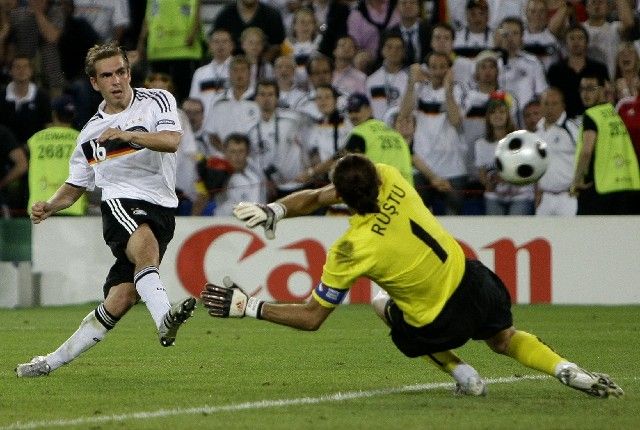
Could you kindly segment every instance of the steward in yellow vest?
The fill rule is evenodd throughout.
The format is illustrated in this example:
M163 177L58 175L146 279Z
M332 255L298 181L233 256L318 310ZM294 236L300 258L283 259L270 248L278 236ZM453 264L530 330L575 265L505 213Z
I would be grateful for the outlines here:
M137 49L140 54L146 56L151 70L157 73L165 73L170 75L174 82L176 99L180 102L188 96L192 77L204 54L202 33L200 17L201 0L146 0L146 10L141 32L139 36Z
M52 100L52 114L53 122L46 128L34 134L28 141L28 145L30 153L29 172L29 199L28 208L29 212L34 203L38 201L46 201L53 195L69 176L69 160L76 147L76 139L79 132L71 127L75 111L73 100L68 96L64 95ZM87 210L87 197L84 195L71 206L56 213L63 215L85 215Z
M586 76L581 79L580 86L581 96L586 107L578 139L576 151L576 164L573 184L571 189L572 193L578 195L578 214L627 214L638 213L640 194L640 171L637 158L626 126L611 103L605 102L604 85L597 77Z
M373 113L368 99L364 94L354 93L348 98L347 109L350 120L354 126L344 148L349 152L362 153L375 163L382 163L393 166L398 169L407 182L413 185L412 158L409 146L401 134L381 121L372 117Z

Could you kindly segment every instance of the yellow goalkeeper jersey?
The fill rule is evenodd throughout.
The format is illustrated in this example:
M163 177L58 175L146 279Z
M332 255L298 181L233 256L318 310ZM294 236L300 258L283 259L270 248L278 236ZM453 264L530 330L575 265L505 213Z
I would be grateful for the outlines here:
M313 292L314 298L324 307L335 307L342 301L348 290L359 277L368 277L387 292L403 312L406 322L418 328L433 321L460 283L465 269L465 257L462 249L455 239L442 226L425 206L414 188L403 178L398 170L388 165L376 164L377 171L382 183L379 191L378 200L381 212L377 214L357 215L350 216L350 227L329 249L320 284Z

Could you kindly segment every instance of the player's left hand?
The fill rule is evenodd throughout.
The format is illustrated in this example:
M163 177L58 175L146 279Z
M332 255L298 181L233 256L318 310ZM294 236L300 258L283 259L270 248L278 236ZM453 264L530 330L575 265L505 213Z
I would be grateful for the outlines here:
M253 297L249 298L247 294L227 276L223 280L223 286L207 283L200 296L206 309L211 316L220 318L235 317L243 318L246 315L259 319L263 301Z
M240 202L234 207L233 212L234 216L240 220L246 222L246 227L253 228L259 225L263 225L265 232L265 237L271 240L275 238L276 223L286 215L286 209L281 203L271 203L267 205L258 203Z

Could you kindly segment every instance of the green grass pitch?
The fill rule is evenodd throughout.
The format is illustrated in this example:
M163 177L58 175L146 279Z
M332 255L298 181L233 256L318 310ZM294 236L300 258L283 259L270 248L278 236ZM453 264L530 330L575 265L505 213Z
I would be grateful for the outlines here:
M318 332L306 333L252 319L224 320L210 318L200 305L193 319L183 327L173 348L160 347L152 322L143 304L136 306L102 342L75 361L44 378L17 379L13 370L16 364L53 350L72 333L93 305L0 311L1 364L0 369L0 429L427 429L441 429L636 429L640 428L640 339L640 306L514 306L516 326L536 334L561 354L590 370L608 373L626 392L625 398L604 400L591 398L502 356L495 355L482 342L470 342L457 352L491 382L487 398L453 397L451 378L420 359L407 359L392 345L385 327L368 305L346 305L337 309Z

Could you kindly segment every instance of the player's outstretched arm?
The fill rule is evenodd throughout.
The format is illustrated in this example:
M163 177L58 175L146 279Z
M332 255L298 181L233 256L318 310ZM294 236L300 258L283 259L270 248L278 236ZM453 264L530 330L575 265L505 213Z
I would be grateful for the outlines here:
M242 221L245 221L247 227L253 228L259 225L263 226L265 230L265 236L269 239L275 238L275 230L277 222L284 217L288 218L310 214L323 207L340 202L335 190L334 186L331 184L322 188L310 190L302 190L291 194L273 203L266 205L257 203L245 202L238 203L234 208L233 213L235 217Z
M223 287L208 283L200 294L204 305L211 316L220 318L249 316L255 318L264 320L302 330L309 331L317 330L333 310L335 308L326 308L319 304L315 299L311 298L305 303L295 304L283 304L267 303L254 297L250 297L228 277L224 277Z
M47 202L39 201L33 204L31 210L31 218L34 225L39 223L53 214L70 206L78 200L83 195L85 188L71 185L65 182Z

